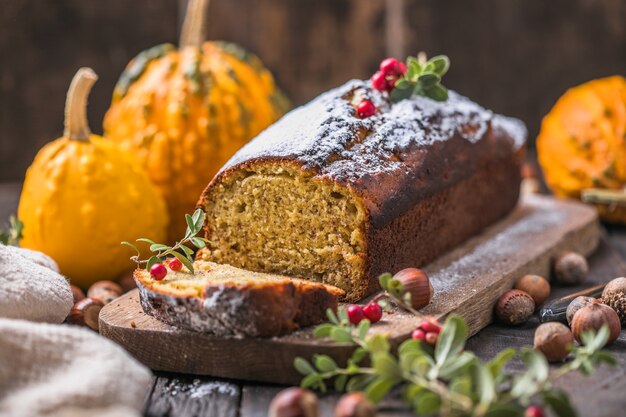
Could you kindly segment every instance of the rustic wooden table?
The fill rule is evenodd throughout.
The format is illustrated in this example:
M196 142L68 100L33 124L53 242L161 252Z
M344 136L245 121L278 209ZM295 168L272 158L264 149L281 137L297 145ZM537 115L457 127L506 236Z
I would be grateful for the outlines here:
M156 373L152 390L146 401L145 415L151 417L189 417L193 416L214 417L266 417L269 403L275 394L284 387L266 384L258 385L246 382L185 375ZM578 375L567 375L554 383L570 393L573 402L577 408L581 417L616 417L626 415L626 332L622 332L619 340L608 348L620 360L617 368L602 367L589 378ZM626 276L626 227L607 226L599 248L589 259L591 270L588 284L604 282L618 276ZM535 318L524 326L513 328L492 324L469 340L467 348L485 360L494 356L496 352L508 346L519 347L532 344L533 334L538 322ZM0 183L0 223L16 210L21 185L16 183ZM391 398L381 403L379 416L396 417L412 415L397 398ZM333 407L340 395L330 394L321 398L322 416L333 416ZM555 288L553 296L561 296L581 288ZM510 371L520 366L518 361L510 364Z

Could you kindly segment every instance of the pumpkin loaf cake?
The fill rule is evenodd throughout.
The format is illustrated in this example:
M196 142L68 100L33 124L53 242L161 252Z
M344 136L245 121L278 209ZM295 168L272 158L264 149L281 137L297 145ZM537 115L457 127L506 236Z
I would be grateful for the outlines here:
M205 236L213 243L199 254L200 258L256 271L270 272L311 279L338 287L346 292L345 301L359 300L378 289L377 277L381 273L425 264L509 213L518 200L521 162L526 130L522 121L496 115L451 90L447 101L441 102L418 96L392 104L366 81L353 80L292 111L260 134L231 158L206 188L198 204L206 211ZM355 113L355 104L364 99L371 100L378 110L374 116L361 119Z
M302 327L319 323L325 320L327 308L337 310L338 297L344 292L337 288L310 281L242 270L228 265L221 265L204 261L194 262L195 274L189 273L186 269L176 272L168 269L168 274L162 281L154 280L146 269L137 269L134 275L140 294L140 301L144 311L161 321L180 328L208 333L219 336L274 336Z

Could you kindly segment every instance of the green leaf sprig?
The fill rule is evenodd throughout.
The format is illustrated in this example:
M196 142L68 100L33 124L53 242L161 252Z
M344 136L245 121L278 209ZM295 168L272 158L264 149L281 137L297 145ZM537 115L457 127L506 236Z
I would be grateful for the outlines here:
M422 95L437 101L445 101L448 97L448 90L441 83L441 79L447 72L450 66L450 61L448 57L444 55L439 55L427 60L425 54L421 53L416 57L409 57L406 62L407 68L405 75L396 81L394 90L390 94L390 100L395 103L408 98L414 95Z
M372 301L376 301L385 311L389 311L390 307L390 302L419 317L424 316L412 307L412 298L410 293L406 291L402 282L395 278L389 273L385 273L379 276L379 283L383 291L375 297Z
M171 255L178 258L181 262L192 274L195 273L193 265L193 260L194 251L189 244L193 245L198 249L204 248L209 241L204 238L196 236L202 229L205 218L205 214L203 210L199 208L191 215L187 214L185 215L187 226L185 236L173 246L157 243L147 238L140 238L135 241L149 243L150 245L150 251L154 253L149 259L143 260L140 259L141 254L138 248L133 244L125 241L120 243L134 249L138 253L130 258L139 265L145 265L145 269L149 271L152 266L164 260Z
M9 218L9 226L7 230L0 231L0 243L6 245L14 246L18 246L20 241L23 236L23 222L19 220L16 216L12 215Z
M559 417L575 417L576 413L566 393L553 387L550 381L575 370L589 375L601 363L615 365L617 360L609 353L602 350L608 339L609 333L608 327L604 326L596 333L586 333L582 336L583 346L572 347L570 361L551 372L546 359L543 354L531 348L522 348L519 353L511 348L500 351L491 361L483 362L472 353L464 350L469 328L462 317L450 315L444 324L434 349L421 341L411 339L402 343L394 353L387 335L370 332L370 321L364 320L357 325L351 325L345 307L340 307L336 314L331 310L327 311L329 322L317 326L314 331L315 337L328 337L336 343L357 345L344 368L327 355L314 355L310 361L300 357L294 360L294 368L304 376L301 382L301 387L317 389L324 392L331 386L337 391L363 391L373 402L378 402L396 387L402 389L404 400L417 415L466 416L523 417L525 409L532 403L541 402ZM400 305L407 303L403 290L386 274L379 279L387 295ZM518 356L525 367L524 372L515 374L503 372L507 363Z

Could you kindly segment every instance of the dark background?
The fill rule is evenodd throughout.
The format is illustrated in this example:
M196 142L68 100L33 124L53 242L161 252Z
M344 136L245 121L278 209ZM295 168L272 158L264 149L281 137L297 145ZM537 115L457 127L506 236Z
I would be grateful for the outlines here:
M423 50L430 55L444 53L451 57L452 68L444 83L492 110L522 118L529 126L531 140L536 135L541 118L566 88L596 77L626 73L626 0L212 0L208 16L209 38L235 41L259 55L295 104L301 104L327 89L355 77L369 77L381 59L389 55L401 57ZM101 120L109 104L113 86L126 63L139 51L162 42L176 42L185 0L4 0L0 6L0 180L20 180L39 148L61 134L65 92L74 73L81 66L91 66L101 76L91 96L89 114L92 130L101 133Z

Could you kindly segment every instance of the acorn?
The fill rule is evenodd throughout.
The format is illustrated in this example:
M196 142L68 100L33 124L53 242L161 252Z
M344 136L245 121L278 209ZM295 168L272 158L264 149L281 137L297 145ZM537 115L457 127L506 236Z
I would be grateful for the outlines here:
M99 314L104 305L101 301L89 298L84 298L75 304L72 308L70 313L66 319L66 323L88 327L97 331L99 330Z
M537 308L546 301L550 295L551 289L549 282L544 278L538 275L525 275L516 281L514 288L524 291L530 295L533 299Z
M343 395L338 402L335 409L334 417L376 417L376 407L362 392L352 392Z
M562 361L568 356L574 341L574 336L568 327L559 322L547 322L542 324L536 329L534 337L534 348L543 353L548 361Z
M419 309L429 304L434 292L434 290L426 273L420 269L414 268L406 268L396 273L392 278L401 282L406 292L411 294L411 304L414 309Z
M571 327L574 337L579 342L581 342L581 337L584 332L592 330L597 332L604 324L608 325L609 331L609 337L607 344L614 342L619 337L621 330L621 326L619 318L616 312L610 307L605 304L597 303L591 303L577 310L572 319Z
M89 287L87 294L87 296L93 299L96 299L100 301L105 305L122 295L123 291L121 287L114 282L107 280L102 280L96 282Z
M531 317L535 309L535 303L532 297L524 291L513 289L504 293L499 299L495 308L496 315L502 323L510 325L516 325L524 323Z
M571 301L567 308L566 313L566 317L567 321L570 326L574 315L579 309L591 303L596 303L601 302L595 298L586 296L578 296Z
M308 390L297 387L292 387L280 391L273 399L269 408L269 417L319 417L319 403L315 394Z
M606 285L603 291L601 301L615 310L619 317L622 325L626 325L626 277L620 277L612 280Z
M575 252L563 252L555 258L553 266L554 278L559 284L566 285L574 285L579 284L586 279L589 270L587 261L583 255Z

